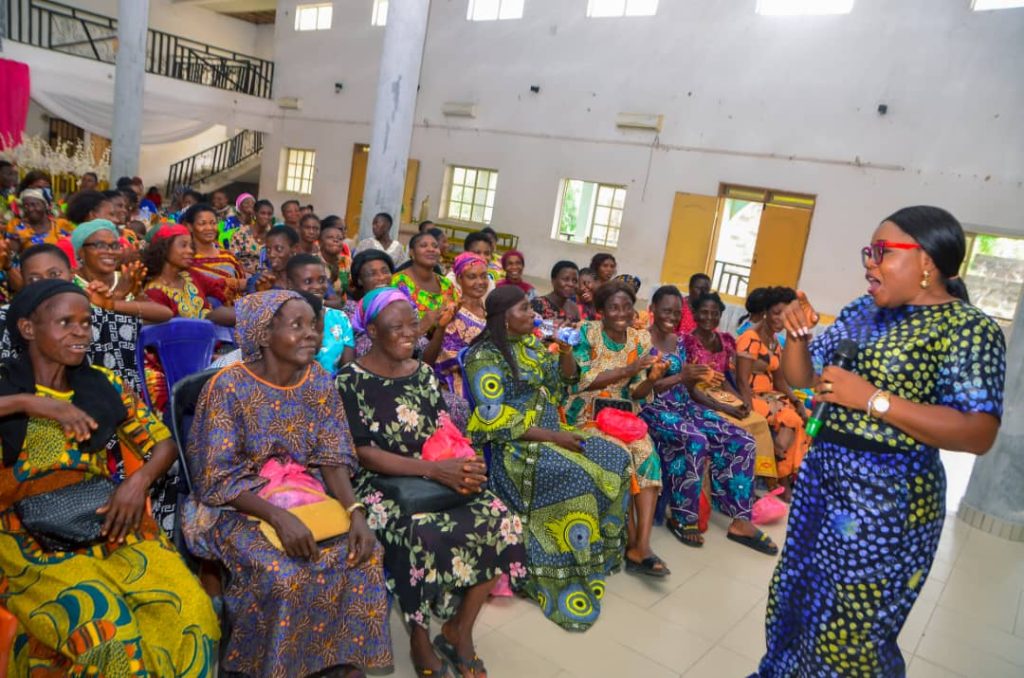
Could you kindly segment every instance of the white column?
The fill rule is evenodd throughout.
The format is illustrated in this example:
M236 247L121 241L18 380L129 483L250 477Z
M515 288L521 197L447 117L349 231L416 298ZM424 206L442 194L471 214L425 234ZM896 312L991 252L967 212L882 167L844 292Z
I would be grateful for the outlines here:
M975 527L1012 541L1024 541L1024 292L1018 302L1007 353L1007 366L1004 399L1004 412L998 436L992 450L975 461L967 489L958 513L959 517Z
M140 153L144 87L144 72L149 5L149 0L118 0L118 23L117 27L118 47L115 63L115 83L114 110L112 128L111 164L110 177L112 183L122 176L133 176L137 173Z
M400 213L413 126L417 93L429 11L429 0L390 0L380 63L380 70L360 224L360 238L370 237L373 214L380 212L390 213L394 218L392 237L397 237L399 222L414 218Z

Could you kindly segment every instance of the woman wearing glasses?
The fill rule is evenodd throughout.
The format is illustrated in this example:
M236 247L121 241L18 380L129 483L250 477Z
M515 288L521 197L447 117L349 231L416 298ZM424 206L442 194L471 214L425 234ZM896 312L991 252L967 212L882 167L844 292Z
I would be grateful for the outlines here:
M808 341L818 316L804 294L784 310L784 323L788 336L781 366L790 385L809 388L815 381L815 366L829 363L840 341L848 338L860 346L851 371L828 365L821 372L816 397L833 404L804 462L790 515L786 544L771 586L767 614L767 652L760 665L759 676L841 675L903 676L906 668L896 640L931 568L945 514L945 479L938 449L984 454L993 443L1001 420L1005 362L1004 337L998 325L970 303L958 274L965 255L965 237L955 217L936 207L910 207L899 210L876 227L871 244L862 251L869 294L850 303L821 337Z

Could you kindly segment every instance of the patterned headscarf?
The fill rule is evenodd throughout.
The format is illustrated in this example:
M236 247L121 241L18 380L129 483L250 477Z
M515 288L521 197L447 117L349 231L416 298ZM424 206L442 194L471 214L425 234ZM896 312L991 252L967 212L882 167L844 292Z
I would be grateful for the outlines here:
M487 270L488 262L484 257L472 252L464 252L455 257L452 270L456 278L460 277L466 270L474 266L480 266L483 270Z
M243 202L247 199L251 199L256 200L252 194L248 193L241 193L236 199L235 208L240 209Z
M390 304L401 301L413 306L407 295L397 288L391 287L379 287L364 295L359 304L355 316L352 320L352 325L357 332L366 332L368 327L380 314Z
M640 278L634 275L628 274L622 274L615 277L614 280L622 282L630 286L633 290L634 294L638 293L641 286Z
M505 252L501 257L500 261L502 268L507 268L507 264L508 258L513 257L518 257L525 267L525 259L524 255L519 250L512 249Z
M47 203L48 201L44 192L42 189L34 188L28 188L20 192L19 199L22 203L27 199L35 199Z
M304 299L298 292L286 290L269 290L245 296L235 302L236 318L235 334L238 345L242 352L242 361L249 362L257 360L261 357L260 338L263 331L268 328L274 316L285 303L293 299Z

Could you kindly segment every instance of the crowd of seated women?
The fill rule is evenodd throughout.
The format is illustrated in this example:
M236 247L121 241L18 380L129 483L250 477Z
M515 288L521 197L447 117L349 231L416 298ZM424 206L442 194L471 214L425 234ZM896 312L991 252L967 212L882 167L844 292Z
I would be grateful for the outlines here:
M296 203L282 205L283 223L274 224L274 205L243 193L231 208L226 195L175 194L166 212L139 219L135 198L84 190L72 196L61 218L42 189L26 187L0 253L5 291L0 371L0 566L6 578L0 603L18 622L11 658L14 676L45 670L90 675L207 675L218 653L222 672L251 676L357 675L393 664L389 605L400 609L416 671L423 676L486 676L472 636L476 619L489 596L512 591L533 600L561 628L583 632L597 621L609 576L619 570L659 580L672 574L650 542L660 512L670 533L689 548L704 546L697 515L706 476L714 507L729 518L728 539L771 556L778 547L750 522L756 476L791 489L803 452L803 405L779 372L779 315L792 290L759 290L750 296L750 326L737 340L718 329L723 304L704 275L693 276L686 296L670 285L654 291L649 309L637 309L638 277L617 274L614 256L599 253L584 270L568 260L555 264L547 294L525 281L526 256L514 249L499 256L491 229L469 235L456 255L439 229L426 221L406 247L392 238L390 215L376 215L372 238L351 243L339 217L322 220ZM134 363L140 325L188 317L234 327L235 345L222 347L199 397L184 456L194 490L181 501L160 491L178 453L161 416L171 396L156 354ZM79 534L31 513L40 500L92 514L93 527ZM191 567L177 553L168 536L179 525ZM197 561L215 572L213 586L193 575ZM223 603L219 622L209 595ZM147 388L152 409L137 395Z

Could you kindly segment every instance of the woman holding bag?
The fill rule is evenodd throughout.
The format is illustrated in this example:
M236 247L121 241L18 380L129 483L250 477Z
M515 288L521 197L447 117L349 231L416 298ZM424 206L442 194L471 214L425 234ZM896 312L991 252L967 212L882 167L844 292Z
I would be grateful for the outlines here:
M243 360L218 372L202 389L187 453L195 487L186 508L183 527L190 550L198 556L218 560L229 573L224 594L226 613L233 629L223 659L224 669L252 676L308 676L331 668L356 677L364 668L386 668L392 663L382 551L368 528L364 506L357 501L349 479L358 467L346 421L337 415L342 405L327 373L314 360L321 341L313 308L299 292L266 290L238 300L238 336ZM309 525L284 508L273 493L287 473L294 475L290 487L325 488L347 511L351 523L348 532L317 542Z
M997 324L970 303L959 272L966 251L963 229L951 214L932 206L902 208L880 223L862 254L868 293L845 307L832 326L812 342L809 337L818 317L804 294L784 309L783 320L788 336L782 362L788 382L800 388L815 384L815 365L828 365L841 340L853 340L860 348L851 370L829 365L822 370L815 397L832 404L822 427L804 461L789 518L785 547L770 588L766 622L767 650L757 674L763 678L847 674L902 677L906 668L896 639L931 570L945 515L945 477L938 449L958 450L981 455L993 444L1000 424L1005 370L1004 336Z
M442 676L453 665L462 676L486 676L486 669L474 648L473 630L478 613L501 574L510 574L513 584L525 574L521 524L495 495L484 488L488 473L482 458L430 461L423 459L423 448L442 424L447 411L440 384L431 368L412 357L419 330L418 314L407 296L397 288L385 287L369 291L360 301L354 321L357 330L365 330L373 343L369 352L341 369L337 381L363 470L356 487L369 509L369 524L384 546L384 563L390 575L388 583L410 628L412 660L420 676ZM430 622L433 615L445 620L431 647Z

